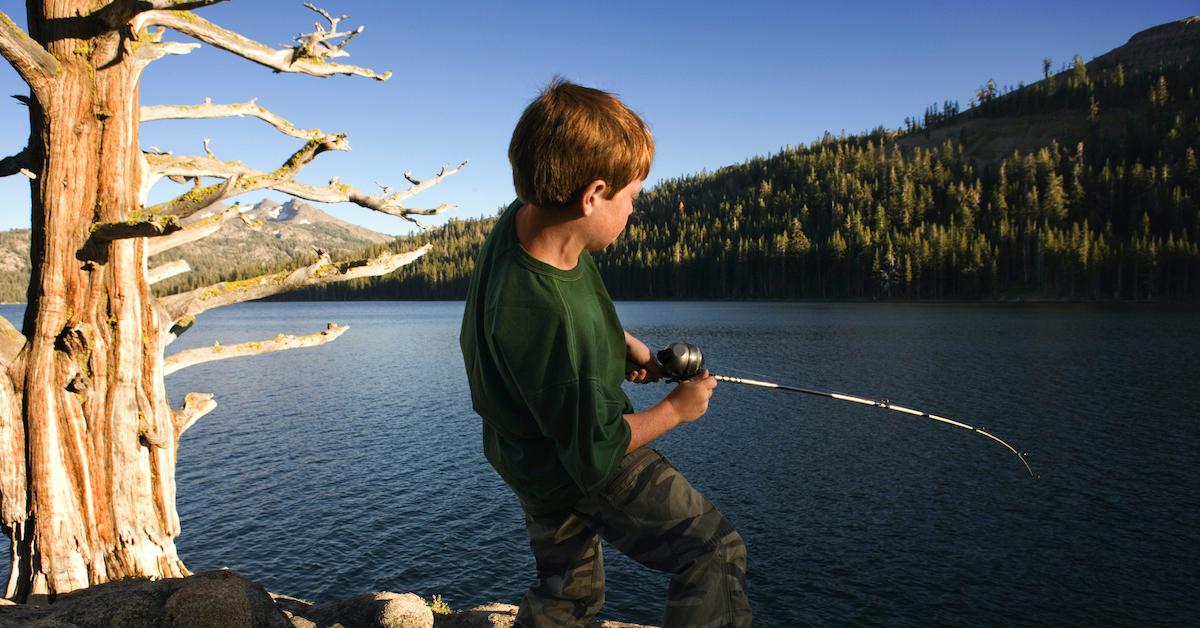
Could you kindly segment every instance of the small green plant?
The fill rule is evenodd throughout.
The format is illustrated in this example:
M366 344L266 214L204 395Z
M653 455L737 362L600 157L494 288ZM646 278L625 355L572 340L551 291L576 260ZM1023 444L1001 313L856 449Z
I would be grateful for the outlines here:
M440 594L434 594L430 607L434 614L441 615L448 615L452 613L452 611L448 605L444 601Z
M449 606L443 599L440 594L434 594L429 606L434 616L434 625L439 628L444 626L448 626L450 618L454 613Z

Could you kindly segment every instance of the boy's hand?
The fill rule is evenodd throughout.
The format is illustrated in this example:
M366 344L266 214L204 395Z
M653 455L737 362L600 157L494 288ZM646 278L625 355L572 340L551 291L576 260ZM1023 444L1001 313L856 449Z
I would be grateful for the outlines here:
M641 341L625 331L625 336L627 352L626 359L626 379L634 383L650 383L660 381L664 376L661 367L648 347Z
M693 422L707 411L712 392L718 383L705 368L699 375L681 382L668 394L666 401L672 405L678 414L680 423Z

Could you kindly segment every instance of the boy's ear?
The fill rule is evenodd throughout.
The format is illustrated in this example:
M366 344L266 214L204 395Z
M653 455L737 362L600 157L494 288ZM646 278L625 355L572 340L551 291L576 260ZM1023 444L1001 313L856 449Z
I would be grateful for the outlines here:
M589 216L595 210L597 203L603 199L603 194L607 189L607 185L604 180L598 179L590 182L584 189L580 197L581 210L583 216Z

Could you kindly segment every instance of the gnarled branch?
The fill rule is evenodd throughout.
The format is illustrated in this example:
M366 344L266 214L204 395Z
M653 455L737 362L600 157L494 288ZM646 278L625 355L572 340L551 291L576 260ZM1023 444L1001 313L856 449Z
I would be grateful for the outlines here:
M166 27L280 72L303 73L316 76L347 75L356 75L379 80L388 80L392 72L377 73L367 68L330 62L299 45L295 48L275 49L218 26L191 13L169 10L152 10L139 14L133 21L134 32L139 32L145 27L153 25Z
M25 148L18 154L0 159L0 177L4 177L19 174L23 174L32 179L36 179L36 175L29 170L31 163L29 156L29 149Z
M203 104L188 106L142 106L141 111L141 122L172 119L204 119L252 116L270 124L284 134L306 140L320 139L328 135L317 129L299 129L288 121L258 104L255 99L245 103L225 104L214 104L207 98Z
M285 271L239 281L225 282L162 298L160 302L172 321L196 315L208 310L246 301L255 300L305 287L350 280L357 278L372 277L384 275L412 262L430 250L431 245L427 244L418 249L401 254L385 253L371 259L332 263L326 252L321 251L318 260L309 266L292 271Z
M79 252L78 259L103 263L107 262L108 245L115 240L134 238L149 238L167 235L182 230L176 216L153 216L143 221L99 223L93 225L91 235Z
M177 232L182 229L176 216L168 215L166 216L154 216L144 221L124 222L96 223L92 228L91 239L105 243L120 239L162 236Z
M340 326L329 322L325 330L311 335L299 336L280 334L268 341L250 342L227 346L218 344L208 347L183 350L164 359L164 375L168 375L184 368L211 361L270 353L284 350L317 346L333 341L347 330L349 326Z
M252 191L276 187L293 179L300 170L322 153L328 151L346 151L350 149L344 135L338 134L311 140L295 153L279 168L269 173L265 173L246 168L246 174L230 173L224 182L208 186L197 186L187 193L175 199L151 207L147 210L152 214L171 214L182 218L227 198ZM156 158L170 156L146 155L148 161L153 167ZM200 158L207 162L224 163L212 158ZM185 174L176 172L165 172L158 168L158 174Z
M155 267L151 268L147 271L147 283L152 285L174 276L192 271L187 261L182 259L165 263Z
M415 195L439 183L447 177L451 176L459 172L467 165L468 161L463 161L454 169L448 170L449 164L443 165L438 174L433 178L422 182L413 178L411 170L404 173L405 178L414 185L403 191L390 196L397 202ZM433 215L425 213L420 215Z
M213 395L209 393L199 393L193 392L186 395L183 408L174 411L175 433L177 439L190 427L203 416L215 409L217 402L213 399Z
M233 177L218 184L207 186L199 186L199 179L196 179L196 185L186 193L168 201L152 206L146 210L150 215L168 215L180 218L184 218L213 205L233 195L233 191L240 182L238 177Z
M9 62L35 93L43 92L45 83L55 77L60 69L60 64L54 56L22 30L8 15L0 10L0 55Z
M370 195L348 184L332 180L328 186L316 186L285 180L269 188L306 200L329 203L350 202L369 209L415 222L410 216L417 215L428 216L442 213L456 206L443 204L431 209L414 209L400 205L400 201L428 188L461 170L468 162L464 162L452 170L443 169L436 177L413 186L406 190L390 194ZM253 169L240 162L227 162L196 156L178 156L158 154L147 154L146 158L151 170L158 176L204 177L225 178L236 176L251 178L262 176L262 172Z
M173 321L167 329L164 338L164 346L171 344L181 335L192 328L195 324L196 320L195 316L187 316Z
M191 224L170 235L148 241L146 245L146 256L152 256L188 243L196 241L208 236L219 230L226 220L240 214L240 208L236 204L220 212Z
M347 44L364 30L363 25L352 31L337 31L338 24L350 16L345 15L335 18L328 12L309 3L304 3L305 7L323 16L331 24L328 31L319 23L314 24L314 33L301 34L296 37L295 56L300 57L327 59L348 56L344 49ZM339 44L331 44L330 42L339 38L344 38Z
M200 44L176 42L152 42L138 47L134 54L135 61L143 67L148 64L165 56L172 55L182 55L187 54L200 47Z
M228 0L135 0L135 8L140 11L153 10L190 10L224 2Z

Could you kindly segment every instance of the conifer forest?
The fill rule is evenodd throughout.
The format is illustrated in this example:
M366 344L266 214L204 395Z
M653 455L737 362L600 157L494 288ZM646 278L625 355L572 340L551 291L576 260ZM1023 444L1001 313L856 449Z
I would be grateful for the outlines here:
M624 235L596 258L614 299L812 299L1197 300L1200 292L1200 45L1191 29L1151 60L1120 48L1086 63L1079 57L1052 72L1046 58L1041 81L1003 89L987 80L964 109L954 100L932 105L894 130L881 127L855 136L833 135L713 171L647 184ZM463 299L476 253L495 219L452 221L367 252L407 250L431 242L434 249L419 262L388 277L318 287L285 295L289 299ZM173 291L258 274L270 269L190 273Z
M640 196L627 232L597 258L613 298L744 299L994 299L1193 300L1200 297L1200 165L1200 58L1148 71L1130 71L1118 63L1085 65L1078 57L1072 65L1030 86L1001 90L989 81L963 113L956 102L932 107L898 131L879 128L858 136L825 138L712 172L659 182ZM456 221L411 239L435 244L432 253L386 280L335 285L290 298L458 299L465 294L474 255L495 219ZM1006 127L1050 117L1061 130L1038 148L986 155ZM405 250L415 244L403 240L394 246Z

